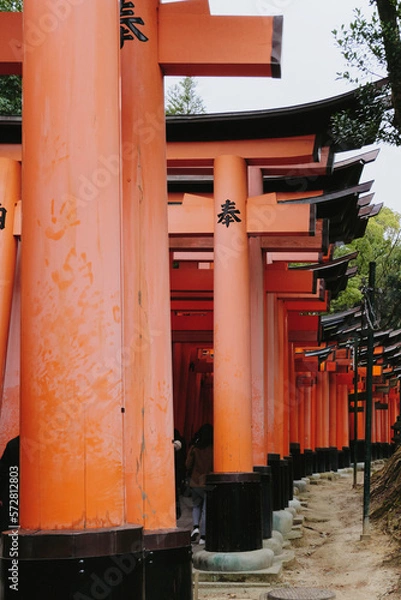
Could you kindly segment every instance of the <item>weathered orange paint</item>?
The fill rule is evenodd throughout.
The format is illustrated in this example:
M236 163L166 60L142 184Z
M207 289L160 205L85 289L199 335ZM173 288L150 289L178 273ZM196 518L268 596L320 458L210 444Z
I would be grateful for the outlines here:
M9 331L14 283L17 252L17 240L14 236L13 232L14 218L14 210L21 196L21 169L20 164L12 160L4 158L0 158L0 207L1 211L5 211L4 215L3 226L0 232L0 254L2 261L0 304L0 391L1 393L4 380L6 353Z
M208 0L188 0L184 3L177 2L160 5L159 14L160 23L159 34L159 60L165 75L186 75L217 76L221 74L221 62L225 63L225 75L234 76L275 76L271 66L279 67L280 48L274 48L275 36L274 27L279 30L278 35L281 39L281 17L232 17L210 16Z
M170 315L169 296L169 262L167 216L166 155L163 78L159 65L158 46L158 0L143 0L135 3L135 10L145 23L141 29L149 41L126 40L121 51L122 73L123 220L124 286L124 376L126 411L125 419L126 487L127 518L131 522L143 524L147 530L176 527L175 506L173 428Z
M219 156L215 162L215 253L214 276L214 419L215 432L214 443L214 471L219 472L249 472L253 470L252 451L251 363L250 326L249 257L246 220L247 180L246 162L239 156ZM228 228L224 223L218 223L217 216L228 198L234 203L242 221L231 223ZM228 257L226 249L232 251Z
M125 522L123 471L120 293L120 236L119 37L118 4L107 0L74 4L67 19L59 20L55 29L47 33L33 51L26 45L24 59L23 191L24 213L23 240L21 251L22 326L21 372L21 526L26 529L79 529L118 526ZM34 23L42 23L50 12L47 0L25 3L24 17L25 31ZM116 167L107 170L102 161L115 157Z
M263 254L257 237L252 237L249 239L250 285L251 337L252 416L252 439L253 465L266 465L266 454L265 450L266 446L266 421L264 397L265 384L264 383L264 365L263 354L264 348L263 329L264 315L263 266Z

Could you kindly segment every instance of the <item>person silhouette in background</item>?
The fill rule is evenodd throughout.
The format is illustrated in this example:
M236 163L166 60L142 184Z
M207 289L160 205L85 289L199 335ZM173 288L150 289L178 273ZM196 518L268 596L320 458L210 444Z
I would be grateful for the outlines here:
M174 429L174 438L173 442L174 446L175 480L176 498L176 518L179 519L181 515L180 495L185 484L186 469L185 465L186 455L186 446L185 441L178 430L179 429Z
M207 475L213 471L213 427L209 424L203 424L195 436L189 449L186 461L186 467L190 474L190 480L189 484L192 492L192 511L193 529L191 535L191 541L195 543L199 536L199 544L205 544L206 520L206 495L205 488Z

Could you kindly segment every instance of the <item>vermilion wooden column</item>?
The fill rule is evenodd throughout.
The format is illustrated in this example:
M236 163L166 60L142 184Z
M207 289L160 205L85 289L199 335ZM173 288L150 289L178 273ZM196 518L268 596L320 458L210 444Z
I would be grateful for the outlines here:
M337 386L337 441L336 445L338 450L342 450L343 447L349 447L349 421L348 398L348 388L346 383L339 382Z
M317 407L316 392L316 388L317 388L315 379L313 378L312 382L311 393L311 446L312 450L316 450L316 438L317 416Z
M312 401L312 390L311 381L312 380L308 379L308 384L304 388L304 448L312 450Z
M290 429L289 433L290 437L290 442L299 443L298 428L298 404L296 384L295 359L294 356L294 344L290 343L288 352L289 354L289 388L288 392L289 404L289 423Z
M13 232L15 207L21 196L21 170L20 163L6 158L0 158L0 255L2 259L2 267L0 293L0 369L1 373L0 386L0 453L2 453L7 442L19 433L19 340L20 336L19 319L17 313L20 298L19 287L16 287L17 240ZM11 321L12 309L14 317ZM18 378L14 377L17 370Z
M305 449L305 389L304 385L297 384L298 400L298 424L299 436L300 450L302 454Z
M252 414L252 448L254 465L266 465L266 421L264 397L264 341L263 337L264 329L264 304L263 257L258 237L250 237L249 242L250 280L251 332L251 364Z
M125 431L126 459L126 499L128 521L143 523L147 530L172 528L176 526L174 470L171 341L168 234L167 215L167 186L163 76L159 65L158 48L158 12L159 0L135 3L134 18L139 18L143 24L137 23L138 37L131 32L132 39L125 40L121 51L122 71L123 229L124 319L124 379L126 408Z
M275 334L276 330L275 327L277 315L276 295L273 293L266 293L265 302L265 351L264 355L265 361L265 380L266 384L265 391L265 401L267 416L267 446L266 453L280 453L282 433L275 431L276 414L275 413L276 408L275 403L275 371L276 365L275 360L275 346L276 338Z
M24 559L36 559L36 569L46 574L27 578L35 597L47 597L41 582L52 575L63 594L73 597L80 587L105 572L108 555L131 552L134 532L142 532L139 527L126 528L125 509L123 430L124 414L121 363L121 310L120 161L119 26L118 3L105 0L74 2L60 17L50 13L47 0L25 3L23 17L26 28L35 24L47 30L41 43L34 47L26 44L24 60L23 185L23 215L21 265L22 308L21 409L21 544L25 544ZM90 547L95 560L80 572L69 566L69 561L86 557ZM53 543L54 530L65 533ZM50 570L46 559L51 559L53 566Z
M214 471L219 472L252 472L252 445L251 428L252 424L251 401L250 303L249 276L249 261L246 216L247 182L245 161L240 156L219 156L215 161L215 220L214 303L214 422L215 426L214 461ZM231 211L232 219L225 214Z
M76 4L67 18L44 37L43 42L24 56L23 196L22 293L22 354L21 425L22 463L21 524L28 529L84 528L118 526L124 522L122 422L120 267L120 193L119 170L109 171L102 163L111 156L119 157L119 67L118 6L106 0ZM39 0L25 5L24 20L28 24L43 21L48 13L47 1Z
M317 377L316 384L316 448L324 448L324 430L323 411L323 372L318 372L316 376Z
M284 301L280 301L280 306L279 310L280 318L280 326L279 333L280 337L281 359L281 372L280 393L282 408L283 436L283 443L281 451L283 457L289 455L290 445L290 427L289 423L290 413L289 398L288 394L289 390L289 366L288 343L288 315Z
M322 439L322 447L327 449L330 445L330 395L329 376L329 372L323 372L322 375L322 430L323 434Z
M329 373L329 418L330 422L329 433L329 443L330 447L336 447L337 437L337 401L336 396L337 392L336 373Z
M0 252L2 263L0 298L0 391L3 387L7 344L10 322L12 299L15 275L15 269L17 253L17 240L14 236L13 232L15 207L21 196L21 168L19 163L10 159L0 157Z
M261 249L259 237L249 237L250 288L251 339L251 361L252 411L252 449L254 465L266 465L266 458L267 430L265 404L264 359L264 264L265 256ZM263 175L261 169L254 167L248 167L248 197L259 195L263 194Z

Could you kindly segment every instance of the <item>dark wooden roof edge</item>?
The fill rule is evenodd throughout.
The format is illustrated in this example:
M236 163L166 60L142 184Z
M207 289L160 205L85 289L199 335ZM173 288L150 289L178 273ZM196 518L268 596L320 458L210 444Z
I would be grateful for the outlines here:
M195 141L225 139L241 139L262 138L267 136L271 138L304 135L315 133L322 136L321 145L331 140L329 129L331 117L339 111L358 106L358 89L335 96L317 101L284 107L246 111L208 113L192 115L170 115L166 116L167 139L173 141L183 141L189 139Z
M362 193L370 191L371 188L375 180L371 180L351 187L318 196L314 196L306 198L301 198L288 200L288 199L278 201L281 203L290 204L288 203L307 204L316 204L324 202L328 202L333 200L337 200L344 197L358 195Z
M365 164L375 161L381 149L374 149L364 153L349 157L343 160L334 162L333 166L334 170L341 169L358 163Z
M326 269L347 263L354 259L358 256L359 252L355 251L348 254L332 260L326 262L306 265L300 265L290 266L289 269L300 270L314 270L318 271Z

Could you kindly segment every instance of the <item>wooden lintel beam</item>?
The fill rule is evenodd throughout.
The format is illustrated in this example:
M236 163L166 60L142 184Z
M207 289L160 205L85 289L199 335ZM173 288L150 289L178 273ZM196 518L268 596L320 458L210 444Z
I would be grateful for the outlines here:
M279 235L303 235L307 237L315 232L316 223L315 216L315 206L306 204L288 205L275 203L275 194L268 194L260 196L249 198L247 204L246 218L248 234L260 234L269 233ZM213 234L216 218L214 203L212 198L190 194L184 194L182 203L168 204L168 234L186 236L191 234L199 236Z
M167 146L167 166L169 170L187 167L212 167L216 157L223 154L232 155L238 155L244 158L249 166L255 166L264 167L268 165L296 165L300 163L307 163L313 161L316 142L316 135L305 135L283 138L276 138L241 140L225 140L200 142L191 141L169 142Z
M165 75L194 76L225 76L280 77L280 69L282 29L282 17L210 16L208 0L188 0L184 2L161 3L159 7L159 63Z
M314 293L316 290L316 279L312 271L282 270L270 268L274 265L268 265L264 274L264 286L265 292L285 294L290 293Z
M323 147L321 151L320 160L318 161L311 161L307 163L280 165L268 165L262 168L262 172L263 176L284 176L288 178L303 178L314 177L328 174L331 168L332 149L328 147Z
M189 0L177 3L159 4L159 59L161 67L166 75L252 76L279 77L281 69L282 16L252 17L210 16L208 0ZM66 1L64 10L57 2L49 2L49 17L41 23L28 23L24 35L22 25L22 12L0 12L0 75L22 74L23 48L34 51L57 21L63 21L74 6Z
M294 311L298 312L302 311L309 312L327 312L329 307L329 295L327 291L323 300L319 299L289 299L285 300L285 306L288 311Z

